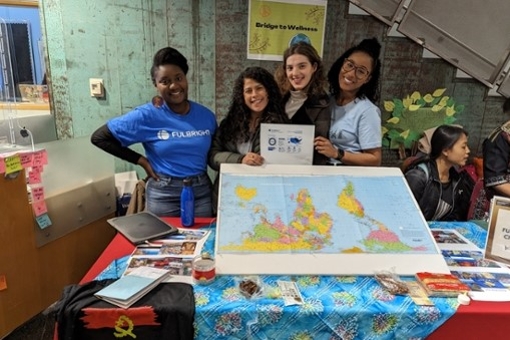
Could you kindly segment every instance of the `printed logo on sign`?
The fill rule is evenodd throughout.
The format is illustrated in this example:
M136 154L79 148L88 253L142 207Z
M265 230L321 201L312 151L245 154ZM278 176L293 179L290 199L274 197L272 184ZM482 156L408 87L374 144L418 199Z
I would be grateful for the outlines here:
M297 145L301 144L302 138L294 137L290 137L289 139L289 143L292 144Z
M277 142L275 138L274 137L270 137L268 140L268 145L269 143L268 150L271 151L272 151L276 149L277 148L275 146Z

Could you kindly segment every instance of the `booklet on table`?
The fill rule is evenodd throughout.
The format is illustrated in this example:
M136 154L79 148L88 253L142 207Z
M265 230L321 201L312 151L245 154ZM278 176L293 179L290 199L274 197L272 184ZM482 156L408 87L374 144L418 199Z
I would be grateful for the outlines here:
M128 274L122 277L108 286L97 292L95 296L114 305L127 309L133 304L149 292L170 275L170 271L165 269L142 266L133 270Z

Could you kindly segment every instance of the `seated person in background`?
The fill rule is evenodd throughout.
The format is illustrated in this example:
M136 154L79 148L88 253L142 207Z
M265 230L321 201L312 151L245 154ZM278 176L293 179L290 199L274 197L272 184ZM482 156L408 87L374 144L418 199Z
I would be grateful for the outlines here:
M508 121L501 126L495 129L483 143L483 168L484 182L489 199L495 194L502 196L510 197L510 121ZM510 98L507 98L503 105L503 112L510 116Z
M285 111L292 124L311 125L315 125L315 137L321 137L328 138L330 125L329 99L325 89L326 81L324 74L322 60L314 47L307 43L301 42L291 46L284 51L283 62L277 69L275 76L282 94L285 107ZM327 164L328 158L314 149L313 160L313 165L323 165Z
M405 176L409 186L424 216L427 221L465 221L469 206L470 192L466 189L462 179L455 167L460 167L465 165L469 155L467 132L461 127L449 125L442 125L437 128L432 136L430 154L418 159L409 166Z
M188 100L188 84L186 76L188 69L187 59L175 48L167 47L158 51L154 56L151 71L151 77L160 97L156 102L144 104L121 116L112 119L93 133L91 140L93 144L111 154L129 162L142 166L149 177L146 186L146 210L160 216L180 216L180 197L184 179L191 178L195 201L195 216L212 217L211 191L212 185L207 173L207 156L217 125L214 114L207 108L195 102ZM141 155L127 147L136 143L142 143L146 156Z
M378 90L381 64L379 57L381 46L376 38L362 40L358 45L349 49L338 58L332 66L328 73L328 79L333 102L331 108L331 127L329 133L329 140L325 138L316 138L315 143L317 151L329 158L331 164L336 165L342 164L364 166L377 166L381 165L382 154L381 115L379 108L374 104L378 98Z
M244 70L235 81L230 105L227 115L222 121L214 137L209 154L209 166L214 170L219 171L221 163L240 163L255 166L262 165L264 161L260 154L260 123L288 123L288 119L283 110L280 92L272 74L260 67L249 67ZM216 203L218 191L219 172L214 184L213 207L216 207Z

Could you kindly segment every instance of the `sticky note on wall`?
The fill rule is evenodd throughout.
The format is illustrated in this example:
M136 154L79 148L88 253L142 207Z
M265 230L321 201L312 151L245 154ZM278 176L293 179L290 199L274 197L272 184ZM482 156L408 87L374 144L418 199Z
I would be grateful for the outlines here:
M13 173L17 171L19 171L23 169L23 167L21 163L20 155L16 153L16 155L5 157L4 162L5 160L5 173L8 174Z
M0 291L6 290L7 288L7 284L5 275L0 275Z

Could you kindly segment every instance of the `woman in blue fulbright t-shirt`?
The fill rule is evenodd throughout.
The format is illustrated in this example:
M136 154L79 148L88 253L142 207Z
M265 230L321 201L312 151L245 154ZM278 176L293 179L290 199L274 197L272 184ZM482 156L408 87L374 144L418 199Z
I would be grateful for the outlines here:
M151 71L151 76L159 94L151 103L144 104L121 116L112 119L93 133L91 140L93 144L115 156L143 167L149 177L146 187L146 210L160 216L180 216L180 195L184 179L191 178L195 199L195 216L212 216L211 197L211 182L207 174L207 156L217 125L213 112L198 103L188 100L188 85L186 76L188 69L187 59L175 48L167 47L160 50L155 54ZM136 143L142 143L146 156L139 154L128 147Z

